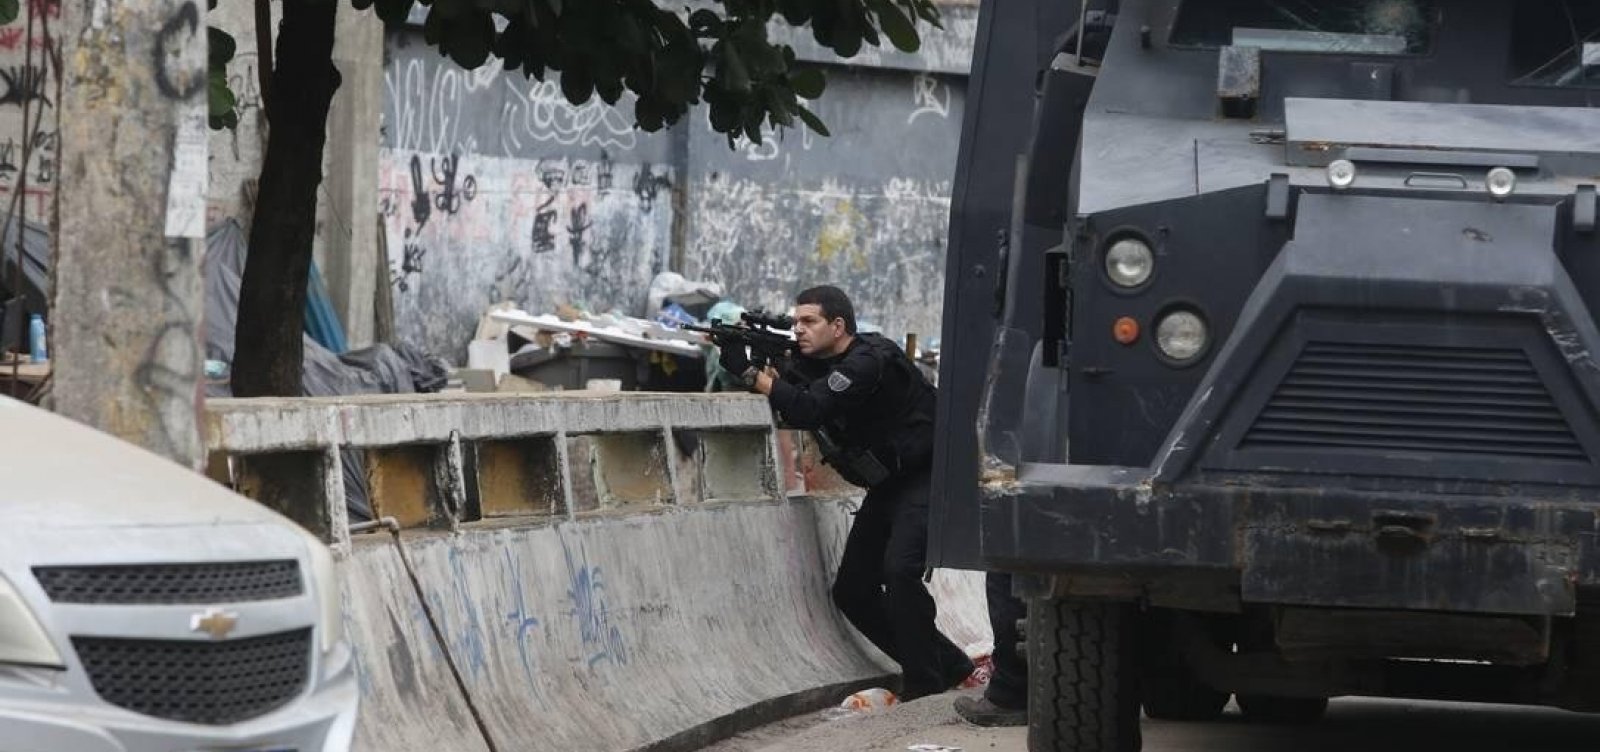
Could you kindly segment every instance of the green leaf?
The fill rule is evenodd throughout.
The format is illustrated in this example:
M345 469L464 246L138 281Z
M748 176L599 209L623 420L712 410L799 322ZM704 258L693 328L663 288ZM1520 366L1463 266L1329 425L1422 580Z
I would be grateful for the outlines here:
M237 99L229 87L226 71L214 68L209 71L208 82L208 121L211 128L217 130L236 127L238 121L236 109Z
M689 27L699 34L703 34L713 37L721 37L724 32L724 22L715 12L708 9L700 9L689 15Z
M779 0L779 8L784 18L790 25L798 27L803 25L811 19L813 11L811 4L804 0Z
M809 129L818 134L825 137L831 137L831 134L822 120L809 110L802 105L795 104L795 114Z
M790 85L798 96L810 100L818 99L824 93L826 86L826 76L820 68L808 67L795 70L789 74L788 80Z
M769 115L770 120L775 127L785 128L793 126L795 119L792 108L795 104L792 100L786 99L786 94L774 89L768 89L764 97Z
M0 0L0 25L8 24L16 20L20 13L20 4L19 0Z
M406 23L415 0L376 0L377 11L381 20L388 26L400 26Z
M447 21L442 14L430 12L427 16L423 29L424 39L427 44L440 47L442 51L447 51L448 39Z
M215 27L208 27L208 54L210 66L215 67L224 66L235 57L237 43L231 35Z
M621 97L624 88L620 78L609 78L597 79L595 83L595 90L607 105L615 105Z
M716 89L707 89L706 97L709 107L709 120L714 131L725 134L734 134L743 126L738 106L736 101L728 97L726 93Z
M740 31L730 40L737 48L753 79L767 79L783 72L785 64L780 50L767 41L762 24L750 23L742 26Z
M562 91L569 103L575 106L587 103L592 97L594 90L594 83L587 70L581 65L573 65L561 71L560 78L560 84Z
M732 44L721 44L721 49L723 66L722 71L725 86L731 92L738 94L745 94L750 91L751 81L749 73L744 62Z
M766 108L756 103L752 102L745 105L742 110L742 123L746 133L752 142L758 145L762 143L761 125L766 115Z
M472 69L479 67L487 61L494 39L495 34L493 22L488 13L475 13L463 17L457 21L446 25L445 30L445 40L448 45L448 53L452 60L463 68ZM441 45L441 49L445 49L445 45Z
M503 66L505 70L514 70L522 66L525 59L523 52L528 20L521 16L517 16L510 19L504 32L497 37L493 47L492 54L501 59Z
M842 57L849 58L857 54L861 49L863 37L860 9L854 4L854 0L841 0L840 13L836 20L831 39L824 43Z
M897 6L887 0L883 0L876 4L878 19L884 33L899 51L910 53L915 52L920 48L920 39L911 19L907 18Z

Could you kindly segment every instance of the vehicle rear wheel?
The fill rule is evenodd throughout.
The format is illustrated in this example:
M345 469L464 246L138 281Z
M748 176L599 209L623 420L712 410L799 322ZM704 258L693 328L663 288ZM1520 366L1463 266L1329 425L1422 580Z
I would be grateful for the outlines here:
M1059 599L1040 599L1029 602L1028 651L1030 659L1029 752L1138 752L1141 747L1139 708L1139 673L1137 661L1138 613L1133 604Z
M1230 696L1203 683L1184 667L1179 667L1174 671L1160 674L1148 673L1142 678L1142 702L1146 716L1158 720L1189 722L1205 722L1217 720L1222 714Z
M1237 700L1246 719L1253 722L1277 725L1307 725L1319 721L1325 714L1328 704L1328 698L1307 698L1241 694L1237 696Z
M1145 714L1152 719L1188 722L1203 722L1215 720L1221 716L1231 694L1215 689L1201 681L1189 665L1179 647L1179 641L1174 632L1173 613L1154 609L1144 615L1145 628L1143 642L1141 696Z

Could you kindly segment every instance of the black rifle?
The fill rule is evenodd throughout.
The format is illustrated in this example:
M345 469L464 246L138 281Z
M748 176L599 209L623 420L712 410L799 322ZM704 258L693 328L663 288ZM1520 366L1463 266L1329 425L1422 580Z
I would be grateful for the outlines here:
M680 328L706 334L718 348L741 347L748 348L750 362L755 367L779 366L789 358L795 341L786 334L782 333L793 329L794 321L791 317L780 314L769 314L759 308L741 313L741 323L731 325L714 322L705 327L685 324Z

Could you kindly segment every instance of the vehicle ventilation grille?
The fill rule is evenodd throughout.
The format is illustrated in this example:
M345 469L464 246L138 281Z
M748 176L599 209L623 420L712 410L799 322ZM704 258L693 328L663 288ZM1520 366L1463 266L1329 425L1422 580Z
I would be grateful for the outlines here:
M1436 454L1479 455L1561 461L1585 461L1589 459L1523 350L1313 342L1307 345L1241 442L1241 448L1260 449L1399 451Z
M147 716L199 724L222 725L253 719L285 705L305 689L311 665L311 632L310 628L252 638L217 642L205 641L136 640L77 637L72 642L98 696L112 704Z
M304 591L298 561L292 560L101 566L38 567L34 569L35 576L50 599L59 603L106 605L208 605L262 601L298 596Z

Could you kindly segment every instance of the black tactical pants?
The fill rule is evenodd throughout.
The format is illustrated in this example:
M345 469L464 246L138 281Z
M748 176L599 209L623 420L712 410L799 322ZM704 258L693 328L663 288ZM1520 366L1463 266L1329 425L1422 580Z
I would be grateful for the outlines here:
M846 618L878 648L900 664L904 677L902 700L943 692L964 678L972 667L965 654L935 627L936 604L922 581L926 558L930 473L926 469L901 478L894 478L869 491L850 531L833 589L833 599Z
M1010 709L1027 708L1027 661L1017 649L1021 635L1017 627L1018 621L1026 617L1026 603L1012 594L1012 575L1000 573L989 573L986 578L987 607L995 642L993 653L993 672L984 696L995 705Z

